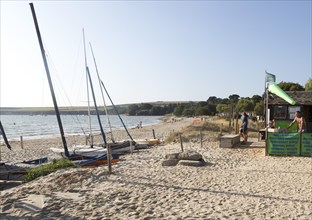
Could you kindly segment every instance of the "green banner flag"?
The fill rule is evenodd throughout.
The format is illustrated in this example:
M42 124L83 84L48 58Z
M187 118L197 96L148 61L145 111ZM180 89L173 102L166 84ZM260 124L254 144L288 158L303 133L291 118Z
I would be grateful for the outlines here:
M274 83L273 83L269 86L268 90L270 90L268 91L278 96L283 99L287 102L291 104L292 105L296 104L295 103L295 101L282 90L279 86Z
M275 75L272 74L265 71L266 75L266 82L269 83L275 83L276 79Z

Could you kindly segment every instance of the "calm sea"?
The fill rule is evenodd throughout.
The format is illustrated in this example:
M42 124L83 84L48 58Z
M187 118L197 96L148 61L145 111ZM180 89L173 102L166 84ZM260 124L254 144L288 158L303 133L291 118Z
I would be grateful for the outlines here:
M46 137L55 136L59 135L60 133L56 117L55 115L1 115L1 121L8 139L11 140L19 139L21 135L25 139L29 139ZM64 129L65 135L89 133L89 116L85 115L61 115L62 124ZM128 129L135 127L142 121L142 126L156 124L160 122L161 117L157 116L130 116L122 115L121 117L125 124ZM114 130L124 128L118 116L113 115L109 117L113 131ZM91 115L91 122L92 132L100 132L98 121L96 115ZM106 133L109 129L106 115L101 116L102 125Z

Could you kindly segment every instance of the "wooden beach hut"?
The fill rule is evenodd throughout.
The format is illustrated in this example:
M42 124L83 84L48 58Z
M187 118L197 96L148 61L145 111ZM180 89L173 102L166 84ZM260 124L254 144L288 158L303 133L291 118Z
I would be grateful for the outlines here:
M286 93L295 101L295 105L289 105L286 101L275 95L271 93L268 104L269 108L270 120L274 119L275 123L274 128L268 129L268 137L266 146L267 148L267 153L270 155L300 156L311 156L312 152L312 91L287 91ZM305 132L301 134L297 132L297 124L292 124L294 125L287 130L287 126L292 122L295 117L296 111L300 111L305 121Z

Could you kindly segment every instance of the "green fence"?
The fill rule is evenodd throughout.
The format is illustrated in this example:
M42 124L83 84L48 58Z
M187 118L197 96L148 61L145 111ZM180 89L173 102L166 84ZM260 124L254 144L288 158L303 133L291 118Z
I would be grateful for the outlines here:
M302 138L301 149L301 155L304 156L312 156L312 133L302 133L302 137L300 138Z
M273 133L269 132L268 135L268 154L271 155L292 156L299 156L300 154L300 135L297 133Z
M268 135L268 154L270 155L291 156L312 156L312 133L302 133L301 135L298 133L275 133L269 132Z

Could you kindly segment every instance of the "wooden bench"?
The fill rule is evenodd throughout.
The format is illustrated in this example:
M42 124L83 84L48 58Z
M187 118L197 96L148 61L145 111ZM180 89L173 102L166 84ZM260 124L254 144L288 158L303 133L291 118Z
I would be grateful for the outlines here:
M233 135L230 134L228 135L221 136L220 141L220 147L223 148L231 148L235 146L236 144L240 143L240 136L239 134L235 134Z

